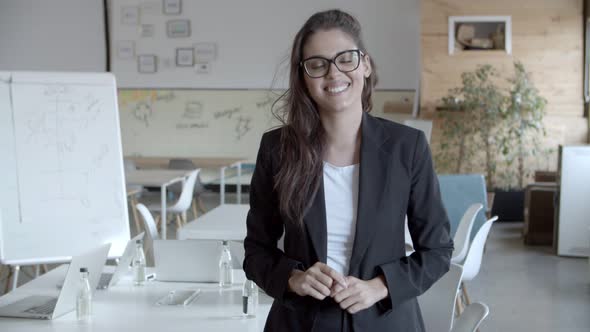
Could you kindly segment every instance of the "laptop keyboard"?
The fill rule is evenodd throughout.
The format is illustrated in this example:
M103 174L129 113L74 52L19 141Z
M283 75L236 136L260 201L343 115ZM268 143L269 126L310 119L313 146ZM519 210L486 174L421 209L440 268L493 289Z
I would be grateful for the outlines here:
M102 289L107 288L113 276L113 273L102 273L97 287L98 289Z
M34 314L47 315L51 314L54 310L57 302L57 298L52 298L43 304L29 308L29 309L24 310L24 312ZM17 305L19 303L31 300L31 296L27 298L23 299L13 303L13 305Z

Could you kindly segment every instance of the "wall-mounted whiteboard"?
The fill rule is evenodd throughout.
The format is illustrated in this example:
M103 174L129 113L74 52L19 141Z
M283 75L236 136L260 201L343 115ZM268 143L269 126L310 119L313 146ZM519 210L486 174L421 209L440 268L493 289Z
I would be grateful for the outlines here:
M163 0L112 0L109 10L111 71L116 75L119 87L128 88L275 89L287 88L288 58L294 36L308 18L317 11L335 8L340 8L356 16L361 24L366 46L376 63L380 79L377 88L384 90L416 90L419 74L419 1L407 0L330 0L326 1L306 0L295 1L283 0L252 0L246 1L224 0L181 0L180 14L164 14ZM188 65L190 57L185 50L179 51L180 57L178 66L176 49L194 49L193 66ZM172 24L173 34L169 36L168 23ZM186 29L185 21L189 21L189 30ZM203 68L199 62L207 62Z
M206 157L243 158L255 162L260 140L265 131L280 124L271 114L271 106L282 91L248 90L135 90L121 89L119 93L119 102L124 154L132 156ZM370 114L401 122L413 116L410 114L398 114L390 112L400 109L411 109L414 98L414 91L376 91L373 95L373 109Z
M5 72L0 74L0 187L0 261L9 264L61 261L104 243L113 243L110 256L119 256L130 236L127 209L116 88L113 75L104 73Z

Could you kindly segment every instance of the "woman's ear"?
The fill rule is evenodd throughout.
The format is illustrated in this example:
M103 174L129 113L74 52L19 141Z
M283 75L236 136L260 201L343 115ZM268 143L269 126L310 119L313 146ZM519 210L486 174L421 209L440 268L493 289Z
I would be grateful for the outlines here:
M372 72L372 68L370 58L368 54L365 54L363 57L365 71L364 73L364 77L367 78L371 75Z

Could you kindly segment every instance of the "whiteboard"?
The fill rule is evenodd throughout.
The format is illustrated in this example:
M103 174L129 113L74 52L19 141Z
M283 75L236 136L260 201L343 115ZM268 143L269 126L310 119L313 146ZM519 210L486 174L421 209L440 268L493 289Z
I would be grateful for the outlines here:
M561 146L560 174L559 215L557 238L557 251L558 255L566 256L585 257L590 256L590 204L588 204L588 197L590 197L590 172L590 146Z
M379 77L378 90L413 90L417 88L419 73L419 59L420 27L419 1L407 0L298 0L250 0L246 1L216 0L182 1L180 15L163 14L162 1L138 0L114 0L109 8L110 48L110 69L116 76L120 88L187 88L220 89L286 89L288 81L288 61L294 36L308 18L317 11L339 8L356 16L362 27L363 38L370 55L376 63ZM176 61L176 48L192 48L201 43L214 43L214 59L205 61L210 71L202 73L197 66L177 66ZM167 33L167 23L175 20L187 20L191 23L188 37L169 37ZM156 72L139 73L139 55L152 55L156 57ZM194 55L195 64L203 61L201 57Z
M280 123L272 116L271 105L283 91L249 90L137 90L119 89L120 118L124 151L125 156L199 157L226 158L243 158L254 163L262 134ZM414 91L375 91L373 95L373 115L400 122L413 116L409 114L398 114L386 110L411 109L414 98Z
M105 243L112 243L110 257L120 256L130 236L126 200L119 121L115 80L111 74L99 73L15 72L0 74L0 172L3 180L0 189L1 230L0 235L0 261L9 264L21 264L58 261L67 261L71 257Z

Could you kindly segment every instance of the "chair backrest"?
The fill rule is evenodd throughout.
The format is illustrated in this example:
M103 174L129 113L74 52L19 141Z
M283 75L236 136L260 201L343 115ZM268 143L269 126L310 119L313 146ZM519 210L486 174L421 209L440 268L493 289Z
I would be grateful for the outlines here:
M417 298L419 302L426 329L426 331L449 331L453 323L455 311L455 303L462 276L463 268L459 265L451 264L449 271L423 294Z
M452 256L452 262L454 263L461 264L465 258L469 247L471 231L477 214L484 206L480 203L475 203L470 206L464 214L460 221L456 232L453 240L454 242L454 250Z
M126 158L123 159L124 165L124 170L127 171L132 171L137 170L137 166L134 160Z
M483 209L478 213L473 225L473 230L470 238L473 240L474 232L477 232L481 226L486 220L485 211L488 205L485 179L482 174L453 174L449 175L438 175L439 182L442 200L448 215L451 225L451 234L454 238L461 217L471 204L476 203L482 203Z
M192 170L197 169L197 167L192 160L183 158L173 158L169 160L168 169L177 170ZM200 176L197 176L197 180L195 182L194 189L194 193L199 193L204 192L205 188L201 180L200 181ZM169 188L170 191L175 192L181 192L182 188L176 184L172 184Z
M146 229L152 241L155 240L159 240L160 238L159 232L158 232L156 224L152 215L148 208L144 205L140 203L135 206L140 213L144 222L145 229Z
M487 240L488 235L492 225L499 217L495 216L494 217L486 221L481 227L473 239L463 265L463 279L468 281L473 279L478 274L480 269L483 256L484 247Z
M196 169L190 173L187 179L183 182L182 186L182 190L179 198L177 202L172 206L168 209L178 212L183 212L187 210L190 206L193 198L193 190L198 175L201 169Z
M489 312L488 306L483 303L475 302L467 306L461 314L455 321L453 326L450 332L475 332L478 328L483 320L488 316Z

